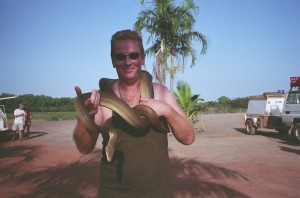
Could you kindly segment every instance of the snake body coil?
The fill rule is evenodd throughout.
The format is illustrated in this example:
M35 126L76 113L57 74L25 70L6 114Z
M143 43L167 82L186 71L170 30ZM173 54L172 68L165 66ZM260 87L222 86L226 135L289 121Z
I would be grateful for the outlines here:
M132 126L137 129L144 129L150 126L150 125L159 131L164 132L168 132L169 130L166 126L161 123L157 115L154 110L147 106L143 105L138 105L132 108L127 104L116 96L113 92L110 85L114 80L106 79L101 79L100 82L100 100L99 105L110 109L115 112L125 120ZM99 133L103 133L107 132L109 135L109 139L105 149L106 153L106 157L109 162L112 161L114 150L114 145L117 139L117 132L113 127L109 126L100 126L96 125L93 119L89 114L87 109L83 102L90 97L91 93L90 92L81 95L76 98L74 105L80 119L87 129L94 132ZM141 97L153 97L152 78L150 74L146 71L142 71L141 88Z

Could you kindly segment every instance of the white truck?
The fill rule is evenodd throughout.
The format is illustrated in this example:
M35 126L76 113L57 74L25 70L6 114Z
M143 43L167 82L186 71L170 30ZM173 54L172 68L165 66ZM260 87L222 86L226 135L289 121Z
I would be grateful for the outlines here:
M7 119L5 111L5 107L4 105L0 105L0 132L5 131L6 131L8 130L8 126Z
M283 123L287 125L291 130L291 134L299 143L300 141L300 77L290 77L290 89L287 95L285 102L284 109L283 107L282 119Z
M244 117L244 123L246 127L247 134L252 135L257 134L257 129L261 128L274 129L282 134L287 134L289 129L282 121L282 114L285 98L284 91L279 91L277 92L266 92L262 95L254 96L250 96L250 101L249 99L248 105L247 112Z
M4 105L0 105L0 132L7 131L8 129L8 123L6 114L5 110L5 106ZM12 99L18 97L16 96L12 96L10 97L0 98L0 100Z

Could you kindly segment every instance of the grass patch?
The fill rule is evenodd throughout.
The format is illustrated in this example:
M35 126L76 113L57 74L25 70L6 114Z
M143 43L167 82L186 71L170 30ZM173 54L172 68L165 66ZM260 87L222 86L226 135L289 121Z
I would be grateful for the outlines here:
M75 111L73 112L33 112L32 115L32 120L35 121L54 121L69 120L73 120L77 118L77 112ZM14 118L13 113L7 113L8 120L13 122Z

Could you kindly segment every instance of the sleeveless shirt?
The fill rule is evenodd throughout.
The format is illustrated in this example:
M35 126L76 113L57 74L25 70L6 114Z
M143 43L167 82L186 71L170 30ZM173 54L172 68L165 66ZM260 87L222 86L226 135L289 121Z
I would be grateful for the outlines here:
M156 131L152 128L144 129L148 131L141 131L140 135L136 136L137 130L129 125L126 121L115 113L113 113L112 122L112 126L117 130L117 140L115 144L115 152L112 162L107 162L105 155L105 148L108 139L107 134L103 133L102 135L103 139L103 157L100 164L99 194L98 198L170 198L174 196L171 188L169 174L169 166L168 143L167 134Z

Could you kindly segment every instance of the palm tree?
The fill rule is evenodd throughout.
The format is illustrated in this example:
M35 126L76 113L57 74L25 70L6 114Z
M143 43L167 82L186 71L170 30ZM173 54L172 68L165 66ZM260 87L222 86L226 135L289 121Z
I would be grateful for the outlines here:
M167 65L166 61L168 56L166 49L166 39L172 30L173 28L173 19L171 19L169 13L173 11L175 6L173 4L173 0L154 0L154 7L140 12L137 20L134 25L136 31L140 32L144 29L151 34L150 35L147 42L150 42L150 40L153 40L154 45L147 50L146 49L146 53L151 55L158 54L160 58L161 63L157 65L162 68L158 69L160 75L158 80L164 85L166 76ZM141 3L144 4L144 0L141 0Z
M173 0L153 0L154 7L141 12L134 26L137 31L141 32L143 29L150 33L150 35L147 42L148 42L152 39L153 44L145 53L156 56L156 61L153 66L153 73L155 77L160 83L165 84L166 73L168 69L170 76L170 89L173 93L173 86L174 76L177 71L184 71L184 61L186 57L191 57L191 67L195 66L196 56L195 50L192 47L192 41L196 40L202 43L202 47L201 54L205 54L207 49L207 42L205 36L193 30L193 28L195 21L193 14L198 12L198 7L194 4L193 0L184 0L184 4L180 6L176 6L173 4ZM167 60L170 55L171 57L171 63L168 68ZM173 65L176 57L178 64L182 59L182 64ZM144 4L143 0L140 2Z
M185 82L181 81L178 81L177 84L177 91L174 92L174 96L179 105L184 111L189 119L192 121L193 121L193 117L197 115L198 113L202 111L206 111L207 108L201 103L199 102L203 101L203 99L198 97L201 95L192 95L190 86Z

